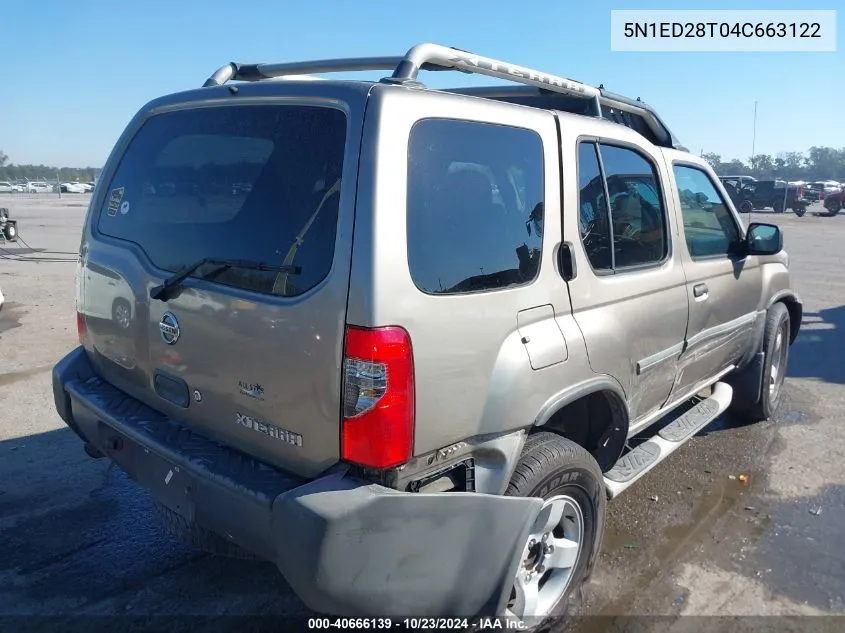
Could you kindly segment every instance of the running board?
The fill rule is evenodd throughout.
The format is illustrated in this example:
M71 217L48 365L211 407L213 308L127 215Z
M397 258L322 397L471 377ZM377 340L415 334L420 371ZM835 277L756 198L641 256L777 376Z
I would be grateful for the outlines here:
M712 395L694 406L662 429L654 436L622 456L613 467L603 476L609 499L613 499L638 480L725 411L731 403L733 392L732 386L722 382L716 382L713 387Z

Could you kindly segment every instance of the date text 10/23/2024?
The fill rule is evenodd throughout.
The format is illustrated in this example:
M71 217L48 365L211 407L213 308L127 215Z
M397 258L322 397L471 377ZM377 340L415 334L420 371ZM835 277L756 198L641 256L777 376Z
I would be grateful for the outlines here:
M309 618L307 628L311 630L340 630L344 631L361 630L422 630L445 631L464 631L468 629L481 630L523 630L527 628L526 623L516 618L500 617L481 618L476 621L466 618L431 618L422 617L397 619L387 618Z

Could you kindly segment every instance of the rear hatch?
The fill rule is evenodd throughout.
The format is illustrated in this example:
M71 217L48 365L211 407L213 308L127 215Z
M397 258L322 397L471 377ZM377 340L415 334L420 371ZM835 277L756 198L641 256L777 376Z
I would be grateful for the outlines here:
M212 438L302 476L313 476L336 462L339 457L341 370L351 248L351 228L358 146L345 110L339 107L253 102L246 97L231 105L168 108L148 118L136 132L93 204L82 248L82 265L77 304L82 315L86 350L103 377L136 398ZM203 264L156 299L156 287L205 258L220 260Z

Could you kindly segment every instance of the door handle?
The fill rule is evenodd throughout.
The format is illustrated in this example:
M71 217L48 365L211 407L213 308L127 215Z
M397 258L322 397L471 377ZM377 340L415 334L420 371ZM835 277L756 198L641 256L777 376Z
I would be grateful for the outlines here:
M708 288L706 284L701 283L694 286L693 289L694 297L699 298L703 297L708 294Z

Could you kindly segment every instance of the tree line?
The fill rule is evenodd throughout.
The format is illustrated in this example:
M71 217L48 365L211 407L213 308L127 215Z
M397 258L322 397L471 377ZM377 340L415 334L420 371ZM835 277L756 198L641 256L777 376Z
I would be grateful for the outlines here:
M747 163L737 159L723 161L722 156L715 153L703 153L702 157L709 163L719 175L750 175L759 179L777 179L811 181L828 180L845 181L845 148L838 149L831 147L813 146L806 153L794 152L781 153L774 156L766 154L759 154L751 158ZM48 180L91 182L99 175L100 167L86 167L82 168L7 164L8 156L0 150L0 181Z
M725 162L718 153L703 153L702 157L711 165L718 175L749 175L759 179L780 179L792 181L802 180L810 182L828 180L845 181L845 148L840 148L813 146L806 153L794 152L779 153L775 156L764 154L759 154L751 158L747 163L736 159Z
M21 165L8 163L8 156L0 150L0 181L18 182L29 181L56 181L57 179L61 182L93 182L102 169L97 167L59 167L44 165Z

